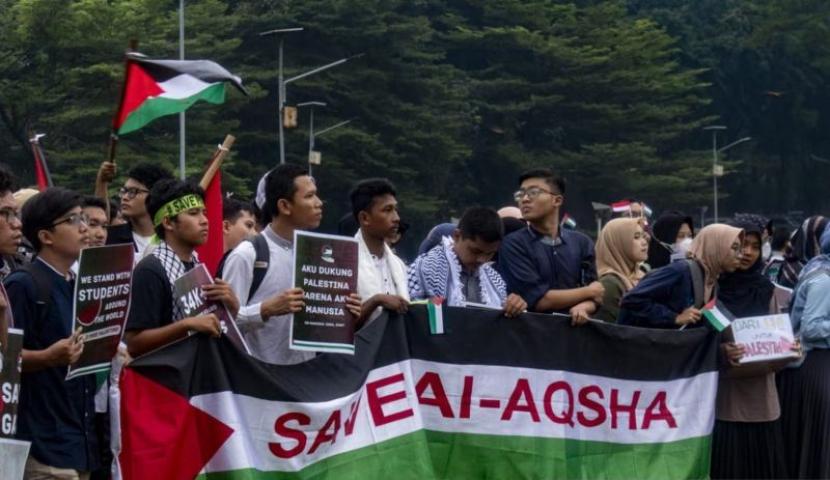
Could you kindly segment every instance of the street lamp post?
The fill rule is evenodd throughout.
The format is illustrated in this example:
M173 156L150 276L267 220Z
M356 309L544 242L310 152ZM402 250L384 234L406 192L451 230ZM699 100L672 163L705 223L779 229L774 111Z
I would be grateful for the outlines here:
M348 61L363 56L363 53L353 56L344 58L311 70L290 78L284 80L283 67L283 50L284 34L304 30L300 26L295 28L279 29L261 32L259 36L279 35L278 72L278 101L280 157L280 164L285 163L285 144L283 128L283 117L285 104L287 100L286 88L288 84L309 76L329 69L347 62Z
M325 102L315 101L310 101L297 104L298 109L299 108L308 106L310 111L309 138L308 164L309 172L309 176L312 176L312 169L311 156L314 149L315 138L314 133L314 107L318 106L320 107L324 107L327 105Z
M183 111L179 113L180 139L180 158L179 160L180 176L183 181L186 176L186 131L185 112ZM184 6L184 0L180 0L179 5L179 60L185 60L184 32Z
M718 149L717 148L717 132L722 131L727 129L727 127L722 125L705 126L703 129L712 131L712 137L713 147L712 145L713 161L712 173L713 179L713 204L714 208L713 210L714 222L718 223L718 185L717 180L719 175L717 160Z
M751 137L744 137L720 148L717 147L717 132L726 130L727 126L717 125L710 126L703 129L712 131L713 141L712 149L713 157L713 166L712 170L713 180L713 200L714 208L713 212L714 222L717 223L719 218L718 213L718 185L717 180L719 176L724 176L723 167L717 164L718 157L718 153L722 153L740 144L751 140Z
M283 56L284 38L285 34L303 31L301 27L278 29L262 32L258 35L262 36L279 35L278 58L278 126L280 157L280 164L285 163L284 141L283 120L283 110L285 102L285 86L283 70Z

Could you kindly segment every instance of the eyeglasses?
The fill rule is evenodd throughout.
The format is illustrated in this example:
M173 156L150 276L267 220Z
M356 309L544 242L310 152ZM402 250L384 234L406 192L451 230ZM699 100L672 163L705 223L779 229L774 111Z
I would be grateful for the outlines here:
M20 220L21 218L20 214L17 210L13 208L8 207L0 209L0 218L4 219L6 223L11 223L16 220Z
M149 190L132 187L121 187L118 192L121 197L125 196L129 199L133 199L140 193L149 193Z
M87 214L81 213L74 213L63 219L57 221L50 226L55 227L61 224L66 223L72 226L78 226L82 223L89 226L89 218Z
M560 194L547 190L543 189L539 187L529 187L531 188L517 190L513 195L514 200L518 203L523 199L525 195L531 200L533 200L539 196L540 194L545 193L552 195L558 195Z

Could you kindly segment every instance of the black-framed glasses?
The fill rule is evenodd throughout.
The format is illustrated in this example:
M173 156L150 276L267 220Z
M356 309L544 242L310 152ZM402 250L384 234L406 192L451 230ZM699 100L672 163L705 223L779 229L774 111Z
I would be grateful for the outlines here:
M118 190L119 196L125 196L129 199L133 199L140 193L149 193L149 190L139 188L135 187L122 187Z
M58 220L51 225L51 227L55 227L61 224L66 223L72 226L78 226L82 223L89 226L89 218L87 214L81 213L74 213L62 219Z
M531 200L533 200L539 196L540 194L545 193L552 195L558 195L560 194L538 187L529 187L531 188L517 190L513 195L514 200L518 203L526 196Z
M10 207L7 207L0 209L0 218L4 219L7 223L11 223L16 220L20 220L21 218L20 212L14 208Z

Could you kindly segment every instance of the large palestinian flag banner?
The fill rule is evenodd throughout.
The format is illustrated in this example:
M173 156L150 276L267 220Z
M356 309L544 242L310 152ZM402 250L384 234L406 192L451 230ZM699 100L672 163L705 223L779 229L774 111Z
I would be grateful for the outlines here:
M139 129L159 117L184 111L199 100L221 105L225 99L225 82L229 82L246 94L240 79L215 62L207 60L162 60L150 59L139 53L128 53L124 85L120 106L113 120L113 130L120 135Z
M357 334L355 355L323 354L300 365L279 366L262 363L236 350L229 340L193 336L133 362L122 378L122 449L120 464L124 478L271 479L352 478L471 479L480 478L707 478L717 379L715 333L708 329L681 331L652 330L597 323L572 328L568 321L530 313L510 320L495 311L444 307L445 334L430 335L426 307L414 305L405 316L382 316Z

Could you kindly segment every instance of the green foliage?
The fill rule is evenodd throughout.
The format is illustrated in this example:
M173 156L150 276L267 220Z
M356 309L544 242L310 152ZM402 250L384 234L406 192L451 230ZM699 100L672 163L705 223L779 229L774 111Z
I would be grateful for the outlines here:
M589 201L609 202L625 197L642 197L655 208L693 208L710 202L711 163L710 136L700 128L720 121L729 126L728 139L752 135L754 142L729 151L724 188L732 209L749 209L747 198L767 209L776 204L817 205L821 177L809 173L827 167L814 159L830 157L826 132L830 51L825 41L830 6L821 0L799 2L746 0L626 0L561 1L535 0L307 0L302 2L219 0L187 0L186 5L186 58L211 58L242 77L251 94L247 98L230 89L225 106L197 105L187 112L188 174L196 175L227 132L238 137L225 174L225 189L249 197L260 175L277 164L277 38L259 36L262 31L301 25L305 31L285 36L285 78L341 58L363 53L345 64L287 85L288 105L317 99L329 105L315 110L315 130L352 118L351 124L316 139L324 164L314 170L326 205L325 229L348 212L347 191L355 179L386 175L398 185L406 219L414 224L414 237L472 204L508 205L518 172L529 167L551 166L569 180L567 210L585 225L590 215ZM43 142L56 181L82 191L90 191L96 169L105 156L110 124L123 77L122 54L131 38L140 40L139 51L156 58L178 57L177 3L166 0L0 0L0 154L27 182L33 178L27 135L30 130L48 133ZM141 160L178 168L178 118L168 116L120 139L117 159L122 173ZM305 162L308 146L308 111L300 110L300 128L285 131L288 162Z

